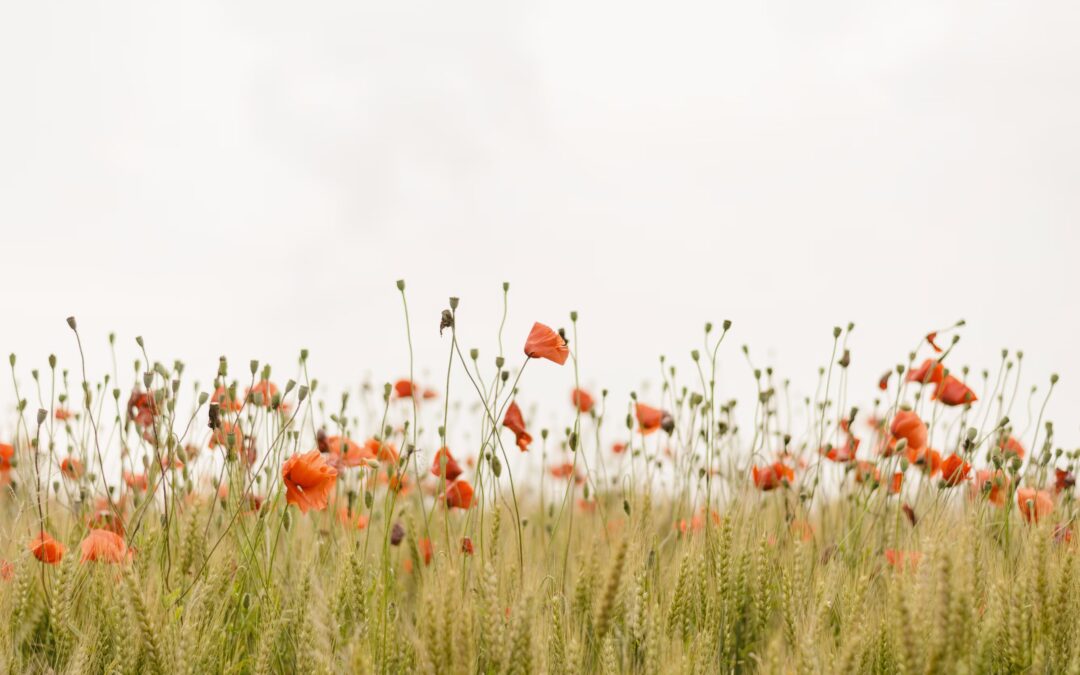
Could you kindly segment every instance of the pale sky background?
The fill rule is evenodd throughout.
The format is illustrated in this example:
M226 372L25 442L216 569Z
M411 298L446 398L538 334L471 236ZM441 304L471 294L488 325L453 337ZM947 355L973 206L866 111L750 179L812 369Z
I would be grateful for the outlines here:
M705 320L736 322L723 358L726 388L744 392L752 382L737 346L748 342L758 365L772 364L802 392L811 392L831 345L831 326L855 321L851 396L869 402L879 373L903 358L923 333L963 317L969 322L952 364L996 368L1001 347L1025 349L1025 379L1044 390L1051 371L1063 377L1048 410L1066 448L1080 443L1080 358L1077 347L1077 263L1080 252L1080 5L1073 2L797 1L678 3L189 2L6 2L0 13L0 315L0 353L18 352L23 381L53 353L75 368L74 344L63 317L78 316L95 376L108 369L105 335L117 330L124 364L135 356L134 336L141 333L155 359L182 358L205 381L222 353L239 366L256 357L290 373L299 348L311 348L314 374L334 386L400 377L408 366L396 279L407 279L419 362L438 373L446 345L435 329L448 295L460 295L462 340L491 365L504 279L512 284L506 348L515 363L532 320L565 326L569 310L579 310L583 381L617 397L657 376L657 355L666 354L687 373ZM529 366L523 393L565 415L571 370ZM6 375L0 393L6 411L14 398Z

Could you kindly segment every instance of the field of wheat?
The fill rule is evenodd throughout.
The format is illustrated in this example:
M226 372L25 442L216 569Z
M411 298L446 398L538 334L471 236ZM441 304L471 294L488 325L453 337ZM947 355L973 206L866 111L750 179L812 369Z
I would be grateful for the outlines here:
M1022 382L1022 353L1008 353L984 370L960 366L952 355L964 323L911 337L914 347L872 383L848 381L851 326L834 328L814 395L796 401L787 383L731 338L738 328L726 321L706 325L683 371L664 364L653 396L622 399L582 388L577 357L577 314L534 325L529 335L497 335L506 353L482 354L459 341L458 300L452 297L440 317L410 317L402 281L404 340L438 331L445 350L444 375L419 383L416 363L400 363L391 382L369 382L351 391L326 391L308 371L308 353L278 371L265 364L220 362L216 371L192 374L183 363L155 360L141 337L135 366L10 360L15 407L1 445L0 669L13 673L990 673L1080 673L1080 580L1074 536L1074 472L1080 451L1061 449L1042 411L1058 377ZM535 406L517 405L532 370L549 368L565 373L565 397L538 404L564 421L558 428L539 428ZM717 393L717 358L722 353L744 357L757 400L722 400ZM67 321L81 354L85 337L73 317Z

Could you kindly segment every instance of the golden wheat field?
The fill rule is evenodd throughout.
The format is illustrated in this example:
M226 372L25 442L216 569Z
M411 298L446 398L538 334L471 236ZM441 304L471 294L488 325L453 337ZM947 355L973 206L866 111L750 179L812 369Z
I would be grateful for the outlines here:
M29 364L12 354L10 382L17 402L9 437L2 439L1 664L10 673L1080 673L1080 572L1074 535L1076 451L1060 449L1043 410L1059 377L1036 383L1022 406L1021 353L1004 352L999 363L977 371L955 363L964 322L918 336L876 383L848 381L853 326L835 328L813 396L796 402L771 368L755 367L751 348L737 346L731 321L709 324L691 342L689 373L665 364L653 397L619 399L580 386L577 313L535 325L527 335L497 335L506 352L486 355L459 343L458 298L451 298L440 316L410 317L404 282L399 282L406 338L437 333L447 357L443 374L420 383L411 357L391 382L368 382L352 391L323 391L303 351L293 365L219 362L216 371L194 373L184 363L155 360L141 337L135 364L91 369L86 362ZM741 352L758 394L754 400L723 400L717 393L717 354ZM537 369L560 369L566 397L521 407L517 399ZM534 424L541 407L563 420L556 429ZM70 317L71 337L82 355L85 337ZM806 408L805 424L793 425L792 405Z

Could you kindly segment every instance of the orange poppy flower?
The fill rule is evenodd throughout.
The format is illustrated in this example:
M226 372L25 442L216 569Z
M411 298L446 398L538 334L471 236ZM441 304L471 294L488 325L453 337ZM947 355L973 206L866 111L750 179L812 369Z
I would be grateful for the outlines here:
M80 560L83 563L95 561L101 561L116 564L124 562L130 553L122 537L111 531L103 529L91 529L80 545L82 554Z
M295 504L304 514L310 509L321 511L327 507L329 496L335 486L338 474L337 470L329 466L317 449L304 454L294 454L282 465L282 475L286 488L286 499L289 504Z
M971 494L973 498L977 496L985 494L989 502L999 507L1004 507L1010 483L1009 477L1004 471L998 470L982 469L976 471L975 478L971 486Z
M1027 487L1016 490L1019 509L1025 520L1037 522L1051 513L1054 509L1054 501L1048 492Z
M883 391L887 390L889 381L893 371L889 370L884 373L879 379L878 384L878 388Z
M855 469L855 479L857 483L871 482L880 482L880 471L872 462L864 461L857 461Z
M926 446L928 431L925 424L916 413L910 410L900 410L894 417L890 430L892 436L896 439L906 439L908 448L918 450Z
M909 570L914 571L917 567L922 557L921 551L906 551L890 549L886 549L884 553L886 559L889 564L899 571Z
M123 480L128 487L134 490L145 491L148 487L148 481L146 475L142 473L133 473L129 471L123 471Z
M420 538L417 543L419 551L423 559L425 565L429 565L433 557L433 545L429 538Z
M463 472L460 466L452 456L448 447L443 447L438 451L433 459L431 470L432 475L438 477L444 475L445 480L452 482L458 478Z
M408 398L413 396L414 391L417 387L413 382L407 379L400 379L394 383L394 387L395 395L399 398Z
M511 430L515 435L516 443L522 452L526 451L533 438L525 431L525 425L521 411L515 401L512 401L509 406L504 417L503 426Z
M544 358L560 365L565 363L569 355L569 349L563 337L546 325L535 322L527 338L524 349L525 354L531 358Z
M13 445L0 443L0 472L8 472L13 468L12 461L14 454L14 449Z
M468 537L464 537L461 541L461 550L463 554L472 556L474 553L474 546L472 540Z
M626 444L617 442L612 444L612 452L615 454L620 454L626 451Z
M752 466L752 478L755 486L764 491L770 491L777 488L786 486L795 480L794 470L782 462L776 462L764 467Z
M909 463L922 468L929 476L933 476L939 472L942 468L943 461L941 455L938 451L931 449L911 449L909 448L906 453Z
M245 439L242 429L239 424L235 424L227 421L223 421L218 429L214 430L208 444L211 449L220 446L228 451L240 454L243 449Z
M576 484L580 484L585 481L582 477L575 475L575 468L573 462L564 462L564 463L554 466L549 469L550 474L555 478L560 479L568 479L573 478Z
M936 353L942 353L943 349L936 343L937 333L936 331L928 333L925 337L926 341L928 342Z
M953 487L958 485L967 480L971 468L970 464L957 454L953 453L944 460L941 465L942 478L946 486Z
M84 468L82 463L78 460L72 457L68 457L60 462L60 471L65 478L72 480L78 480L84 473Z
M42 562L48 564L55 564L59 563L65 552L65 547L45 531L41 531L29 544L28 548L37 559Z
M892 494L899 494L902 488L904 476L904 473L898 471L893 474L889 487L889 492Z
M240 411L242 407L242 403L234 398L230 393L228 388L223 385L216 388L211 398L212 403L217 403L220 411L236 412Z
M815 530L813 526L809 521L796 519L792 521L789 527L790 533L796 538L804 542L808 542L813 540L815 534Z
M348 507L344 505L338 508L337 514L337 518L340 523L346 526L354 525L356 529L361 530L365 529L369 523L369 517L365 514L356 514L354 518L350 513Z
M103 529L111 531L122 536L124 533L124 526L122 520L111 510L107 508L102 508L97 510L87 518L87 524L90 529Z
M372 437L367 440L364 445L365 453L379 461L391 464L396 464L399 460L399 455L395 446L391 443L381 441L377 438Z
M635 415L637 419L641 433L645 435L651 434L661 428L665 414L664 411L657 409L642 403L635 404Z
M953 406L969 404L975 402L977 398L974 392L965 384L951 375L946 375L944 379L937 385L933 394L932 398L948 406Z
M595 402L592 396L587 392L579 388L575 388L572 392L571 399L572 404L583 414L587 414L593 409Z
M945 369L943 365L935 359L926 359L920 367L914 370L909 371L905 379L909 382L916 382L922 384L926 384L930 383L937 384L941 383L945 376Z
M849 434L843 446L823 448L822 452L828 460L842 463L854 460L861 440Z
M466 480L457 480L449 485L446 489L445 496L445 502L448 508L454 508L469 509L472 505L474 493L472 486Z
M1010 435L1003 442L999 441L998 449L1006 456L1012 454L1022 460L1026 456L1026 451L1023 445L1014 437Z
M335 464L339 464L343 467L356 467L368 460L374 460L376 456L375 451L366 445L362 446L350 439L335 435L326 437L321 445L325 448L325 452L333 458Z
M61 421L65 421L72 418L74 415L71 411L65 408L57 408L54 412L55 419Z
M1074 474L1070 471L1069 471L1058 468L1055 471L1055 493L1059 494L1064 491L1070 490L1076 485L1076 479Z
M268 407L272 404L273 398L278 392L278 387L268 380L261 380L253 387L246 390L246 398L254 403L254 395L257 394L261 395L261 406Z
M14 571L15 569L13 563L6 560L0 560L0 580L9 581L14 577Z

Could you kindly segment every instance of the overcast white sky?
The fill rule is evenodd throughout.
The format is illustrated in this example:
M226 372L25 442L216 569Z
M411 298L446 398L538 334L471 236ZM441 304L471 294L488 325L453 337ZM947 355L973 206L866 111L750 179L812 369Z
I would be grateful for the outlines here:
M704 320L735 320L724 368L734 389L749 382L737 345L749 343L759 364L774 364L806 392L829 353L832 325L855 321L852 395L871 397L878 374L902 358L922 333L964 317L969 323L953 363L995 368L1001 347L1026 349L1025 372L1042 388L1055 369L1063 377L1050 408L1065 445L1080 443L1080 358L1077 347L1077 278L1080 158L1080 6L1072 2L885 2L534 3L188 2L8 2L0 12L0 315L0 352L17 351L26 370L54 351L71 367L75 352L63 317L75 313L91 346L92 371L106 370L105 334L117 330L125 359L134 357L133 335L142 334L156 359L182 358L207 379L220 354L290 366L299 348L310 347L314 371L330 383L393 379L407 366L396 278L408 279L420 361L438 371L445 358L435 325L448 295L460 295L463 341L492 356L503 280L513 283L507 341L516 353L533 319L561 326L571 308L580 311L583 379L621 395L654 375L661 352L687 366ZM524 382L535 398L569 389L570 371L536 367ZM11 385L5 377L0 399L11 404Z

